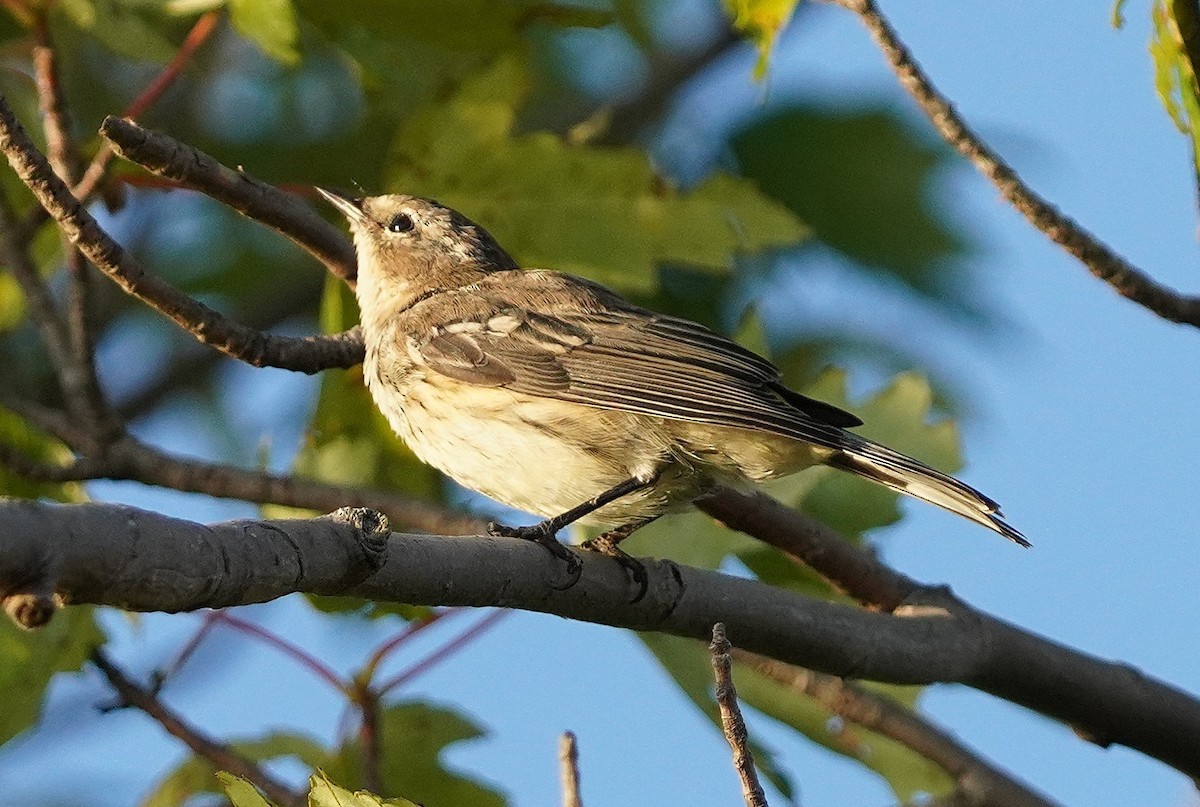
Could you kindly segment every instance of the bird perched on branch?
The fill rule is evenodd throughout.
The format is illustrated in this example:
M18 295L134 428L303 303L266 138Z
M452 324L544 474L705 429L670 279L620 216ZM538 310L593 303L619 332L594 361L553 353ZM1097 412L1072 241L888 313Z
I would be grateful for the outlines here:
M769 479L825 463L950 510L1027 547L1025 538L1002 519L997 503L971 487L912 458L846 430L862 423L855 415L786 388L773 364L699 324L639 308L597 283L563 273L521 269L488 232L459 213L428 199L403 195L352 198L331 190L317 189L349 220L358 256L357 296L366 345L365 378L376 405L416 455L463 485L510 506L545 517L538 526L514 528L493 526L493 532L535 539L578 568L578 559L553 538L559 529L577 520L611 528L591 546L623 558L617 544L632 532L668 512L681 509L716 485Z

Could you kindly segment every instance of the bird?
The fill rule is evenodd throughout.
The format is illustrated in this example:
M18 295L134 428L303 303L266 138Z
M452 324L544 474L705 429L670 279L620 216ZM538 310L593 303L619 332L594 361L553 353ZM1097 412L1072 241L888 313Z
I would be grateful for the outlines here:
M558 271L521 268L488 231L455 210L427 198L401 194L356 197L321 187L315 189L347 218L357 253L356 293L365 345L364 377L375 404L417 457L467 488L545 520L531 526L490 525L489 532L535 540L578 569L578 560L554 536L573 521L599 525L607 530L584 546L631 562L618 545L625 537L666 513L682 510L720 485L744 487L823 463L956 513L1026 547L1030 542L1004 520L999 504L976 489L913 458L850 431L863 422L852 413L787 388L773 363L700 324L639 307L599 283Z

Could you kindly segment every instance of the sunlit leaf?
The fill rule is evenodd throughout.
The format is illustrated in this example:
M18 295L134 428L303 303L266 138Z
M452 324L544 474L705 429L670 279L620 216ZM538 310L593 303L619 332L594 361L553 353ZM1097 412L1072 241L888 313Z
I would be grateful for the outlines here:
M1185 44L1175 0L1156 0L1152 7L1152 32L1150 51L1155 68L1155 85L1161 102L1178 129L1192 140L1193 161L1200 172L1200 87ZM1194 19L1194 14L1189 13L1188 19Z
M310 778L309 807L422 807L416 803L404 798L383 799L364 790L352 792L338 786L332 782L322 773L317 773Z
M195 795L220 792L223 786L228 793L228 787L224 785L226 774L219 779L210 761L202 757L193 756L186 759L159 781L141 803L139 807L184 807ZM295 757L314 770L323 765L329 759L329 752L312 739L299 734L277 733L254 740L234 741L227 743L231 750L258 763L288 757ZM246 798L253 804L254 795L245 794Z
M723 4L730 15L736 29L752 41L758 49L759 56L755 69L755 77L760 80L766 75L771 51L780 33L786 26L798 4L798 0L723 0Z
M222 788L233 807L276 807L267 799L247 780L223 771L216 774Z

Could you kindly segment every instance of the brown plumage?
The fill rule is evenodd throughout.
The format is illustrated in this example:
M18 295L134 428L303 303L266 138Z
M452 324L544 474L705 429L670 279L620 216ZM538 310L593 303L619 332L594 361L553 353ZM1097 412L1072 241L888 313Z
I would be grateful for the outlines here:
M464 485L514 507L544 516L557 516L624 483L628 491L578 516L588 522L621 527L618 538L663 513L684 507L715 484L765 480L821 463L854 473L969 518L1024 546L1025 538L1002 519L997 503L971 487L912 458L845 430L862 422L854 415L786 388L773 364L699 324L639 308L598 284L563 273L521 269L482 227L431 200L401 195L353 199L322 191L350 220L359 259L357 294L367 346L365 377L377 405L417 455Z

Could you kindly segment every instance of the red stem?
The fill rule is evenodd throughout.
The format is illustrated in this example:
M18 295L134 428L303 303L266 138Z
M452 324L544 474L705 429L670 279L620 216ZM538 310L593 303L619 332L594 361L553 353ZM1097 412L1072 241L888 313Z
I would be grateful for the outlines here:
M496 610L420 661L387 680L376 689L380 696L407 683L463 648L472 640L493 626L502 619L513 612L506 610Z
M233 615L225 611L215 611L215 620L261 640L283 653L295 659L340 692L349 692L353 685L342 680L335 671L319 659L279 636L249 621Z

